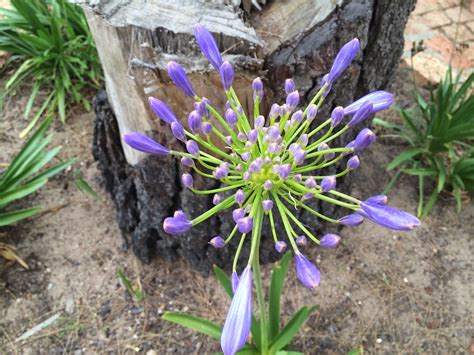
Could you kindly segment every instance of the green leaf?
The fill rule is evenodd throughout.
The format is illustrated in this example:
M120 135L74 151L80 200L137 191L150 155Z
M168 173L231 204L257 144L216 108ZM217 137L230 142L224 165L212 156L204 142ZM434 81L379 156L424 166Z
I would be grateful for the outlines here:
M41 208L37 207L32 207L34 208L31 208L15 211L3 213L0 213L0 227L1 227L12 224L16 222L30 217L41 211Z
M283 257L278 264L275 265L272 271L272 274L269 292L269 340L272 341L277 335L279 331L280 323L280 301L281 295L285 280L288 268L289 262L291 259L291 253L287 252Z
M31 194L43 186L47 181L45 178L40 180L36 180L9 191L7 191L0 193L0 206L6 205L13 201L24 197Z
M213 268L214 273L217 279L229 297L231 298L233 297L232 286L230 279L222 269L216 265L214 265Z
M290 343L310 314L317 307L313 307L309 308L305 306L295 313L291 319L282 330L271 344L270 347L270 353L276 352L282 349Z
M424 218L428 216L431 210L436 203L438 198L438 194L437 190L434 190L423 209L421 216L421 218Z
M81 173L82 172L76 171L75 184L77 189L82 192L90 196L99 201L101 200L100 196L96 193L90 185L83 177Z
M437 192L440 193L443 189L445 185L447 177L447 170L445 165L442 159L436 156L433 157L433 158L438 169L439 174L438 178L437 187Z
M407 161L422 153L424 149L418 148L412 148L401 153L397 156L388 164L387 169L389 171L393 169L402 163Z
M359 347L354 349L347 353L347 355L362 355L364 354L364 350L362 345Z
M433 168L406 168L401 170L403 171L401 172L408 174L408 175L423 176L437 176L439 171Z
M304 353L295 351L288 351L282 350L284 351L279 351L274 355L304 355Z
M165 312L162 317L163 319L186 327L201 333L209 336L217 340L220 340L222 331L222 328L218 325L212 322L205 319L199 317L177 312Z

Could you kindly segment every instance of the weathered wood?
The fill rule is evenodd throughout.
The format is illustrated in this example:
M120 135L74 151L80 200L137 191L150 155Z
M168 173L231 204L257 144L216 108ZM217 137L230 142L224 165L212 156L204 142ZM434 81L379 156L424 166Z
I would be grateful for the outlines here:
M282 83L286 78L293 77L306 103L317 89L322 76L327 72L338 49L354 36L360 39L362 49L354 63L334 85L321 113L325 117L335 105L344 105L369 91L384 88L392 77L403 48L403 28L416 0L337 0L247 1L231 0L198 1L184 0L176 1L154 0L125 2L117 0L89 0L85 7L104 68L107 92L101 92L95 99L97 118L94 146L95 158L101 162L107 186L116 204L119 225L126 235L131 235L131 246L140 259L147 263L155 253L171 259L181 255L199 270L207 271L213 263L222 265L230 262L235 245L217 252L206 244L215 234L228 235L232 226L230 215L217 216L180 237L167 236L162 229L162 221L176 209L183 209L192 217L211 207L211 200L182 189L179 177L183 168L172 158L145 157L121 145L120 132L135 130L152 133L160 142L175 149L183 149L166 128L151 115L146 102L147 96L159 97L165 100L180 117L185 118L192 107L192 100L181 94L171 83L166 73L166 62L176 60L186 69L196 91L201 96L208 97L215 106L224 108L225 100L218 75L212 71L193 40L192 27L195 22L201 22L214 34L225 59L234 63L236 74L234 85L245 109L252 111L250 81L260 75L265 81L265 108L274 100L284 100ZM268 230L264 227L263 262L276 257ZM303 213L299 218L318 231L325 228ZM313 206L330 214L339 212L314 200ZM195 182L200 187L215 186L215 182L202 180L195 176ZM356 131L340 138L339 143L348 142Z

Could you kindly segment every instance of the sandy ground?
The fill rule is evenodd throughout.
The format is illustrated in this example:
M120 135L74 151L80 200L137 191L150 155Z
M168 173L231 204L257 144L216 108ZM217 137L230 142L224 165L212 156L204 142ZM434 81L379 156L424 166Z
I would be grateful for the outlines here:
M55 142L64 146L61 157L80 157L73 169L81 172L103 199L100 203L78 191L74 185L73 170L53 177L41 192L24 201L24 205L41 204L48 213L1 231L1 240L16 246L30 267L27 271L18 265L0 265L0 353L13 354L122 354L145 353L152 350L159 354L207 354L220 350L217 342L161 320L160 315L167 310L186 311L223 322L229 302L213 278L206 278L190 269L184 261L170 264L156 258L150 266L140 263L131 252L122 249L122 237L116 223L112 202L101 186L101 176L90 152L94 115L78 113L69 118L67 125L55 124ZM306 251L322 270L322 281L318 291L311 292L299 285L292 269L285 290L282 310L287 316L304 304L320 304L320 310L311 317L296 340L293 348L309 354L342 354L361 344L369 354L463 354L472 351L473 284L474 278L472 265L474 204L468 202L458 216L451 194L445 194L428 219L415 232L403 233L386 230L366 222L359 227L342 231L343 243L335 250L307 247ZM360 198L381 192L390 177L382 168L401 148L398 142L382 134L373 149L362 154L362 166L354 175L353 195ZM19 146L18 134L26 123L21 114L27 95L18 95L8 101L0 123L0 162L8 161ZM416 180L403 179L389 195L391 205L414 212L417 199ZM145 295L144 301L135 302L118 280L116 270L122 270L132 282L141 285ZM58 313L62 316L58 322L22 342L14 340L40 322ZM409 77L402 69L392 89L399 94L399 104L406 105ZM268 280L270 268L266 266L263 274ZM394 119L393 112L385 116Z

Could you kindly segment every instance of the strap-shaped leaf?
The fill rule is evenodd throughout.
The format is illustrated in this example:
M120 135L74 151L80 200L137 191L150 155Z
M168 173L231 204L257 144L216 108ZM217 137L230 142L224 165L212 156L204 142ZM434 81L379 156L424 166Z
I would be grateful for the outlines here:
M423 149L419 148L415 148L407 150L401 153L392 160L387 167L387 170L391 170L393 169L402 163L409 160L423 152Z
M434 160L436 165L439 173L437 185L437 192L440 193L443 189L445 185L447 177L447 170L445 165L442 159L436 156L435 155Z
M283 257L279 263L275 265L272 271L272 275L269 293L269 340L271 341L275 338L279 331L280 323L280 303L281 295L285 280L288 268L289 262L291 259L291 253L287 252Z
M43 186L47 182L46 178L41 180L36 180L29 183L16 188L12 190L0 193L0 206L4 206L15 200L22 198L34 192Z
M32 207L34 208L30 208L11 212L4 213L0 213L0 227L12 224L16 222L30 217L37 213L42 209L38 207Z
M204 319L200 317L177 312L166 312L162 317L163 319L186 327L201 333L209 336L217 340L220 340L222 331L222 328L218 325L208 320Z
M310 312L313 310L304 305L298 312L294 314L292 318L282 330L271 344L270 349L270 353L274 353L282 349L290 343L310 314Z

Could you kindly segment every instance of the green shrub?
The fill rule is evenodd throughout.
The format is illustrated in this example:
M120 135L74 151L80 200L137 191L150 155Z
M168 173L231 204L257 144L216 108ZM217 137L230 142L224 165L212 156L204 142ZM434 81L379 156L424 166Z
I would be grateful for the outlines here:
M48 118L40 126L35 133L31 136L8 166L6 170L0 173L0 227L12 224L16 222L32 216L40 211L41 207L34 207L4 212L10 203L25 197L35 192L42 187L46 183L48 178L58 173L73 163L75 159L72 159L47 167L48 163L54 159L62 148L56 147L50 150L45 149L52 139L52 135L45 136L52 119Z
M52 116L57 112L61 120L65 121L68 103L74 102L83 105L86 110L90 110L90 103L87 97L86 89L97 88L102 77L100 64L94 42L89 30L85 16L81 8L64 0L11 0L12 9L0 8L0 49L10 53L9 63L20 60L21 64L6 84L6 95L27 82L32 82L32 90L24 113L26 118L30 115L35 99L40 90L45 90L49 93L41 106L21 135L23 137L33 128L42 115Z
M474 79L474 73L469 76L465 82L461 84L460 80L461 74L454 77L450 68L438 87L430 90L430 97L427 102L418 91L415 107L410 109L397 109L400 113L403 125L396 125L375 118L375 123L391 129L411 146L394 158L387 167L388 170L399 169L387 188L392 186L401 173L418 176L419 180L419 195L418 216L426 217L436 202L440 193L447 188L452 188L456 200L458 212L461 208L461 191L474 191L474 97L472 86ZM435 180L436 184L429 197L425 200L425 182L426 178Z

